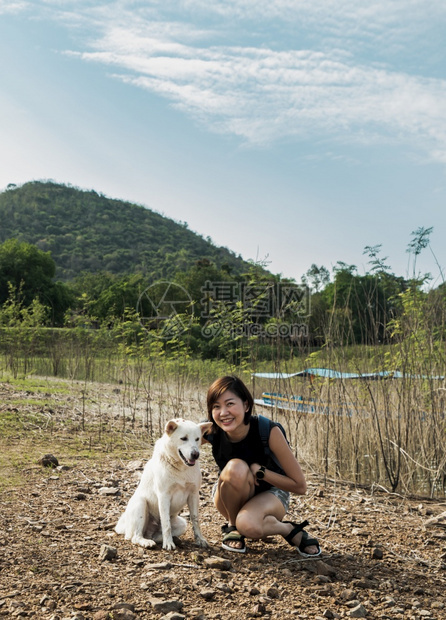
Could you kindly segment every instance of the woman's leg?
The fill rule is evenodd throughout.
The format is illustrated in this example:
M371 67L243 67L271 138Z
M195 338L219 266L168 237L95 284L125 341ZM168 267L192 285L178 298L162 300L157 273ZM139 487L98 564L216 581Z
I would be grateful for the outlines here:
M214 497L214 504L217 509L229 523L229 525L236 525L237 516L242 508L249 499L253 497L255 489L254 477L249 467L245 461L238 459L231 459L220 474L216 491ZM230 541L226 544L235 548L241 548L243 544L239 541Z
M232 459L222 471L219 477L218 484L214 497L214 504L217 509L230 524L236 526L239 533L253 539L260 539L270 535L279 535L286 536L294 529L291 524L281 522L286 513L284 506L277 496L267 492L254 496L255 490L254 477L245 461L238 459ZM303 534L299 532L293 539L292 544L299 545ZM305 553L314 554L319 550L314 546L305 548ZM227 544L236 548L241 548L242 544L238 541L232 541Z
M235 524L239 533L249 538L256 539L260 539L272 535L279 535L286 536L293 530L293 524L281 522L286 512L284 507L278 497L269 492L264 492L251 498L250 500L246 502L239 512ZM318 554L318 548L313 545L305 548L305 552L309 554ZM302 532L298 532L292 541L295 546L299 546L302 536Z

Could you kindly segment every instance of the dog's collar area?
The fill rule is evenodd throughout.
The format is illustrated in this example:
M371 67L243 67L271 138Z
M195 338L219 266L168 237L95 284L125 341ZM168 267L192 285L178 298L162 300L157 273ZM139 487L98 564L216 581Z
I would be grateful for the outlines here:
M194 466L197 459L189 460L183 455L181 449L179 449L178 452L183 461L186 465L190 467Z

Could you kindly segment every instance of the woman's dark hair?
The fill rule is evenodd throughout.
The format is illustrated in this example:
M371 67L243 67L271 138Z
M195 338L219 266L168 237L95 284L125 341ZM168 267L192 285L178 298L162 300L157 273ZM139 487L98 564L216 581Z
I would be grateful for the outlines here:
M252 395L244 383L238 378L234 376L225 376L214 381L210 387L207 394L207 399L208 419L213 422L212 411L214 405L223 393L228 390L232 392L240 398L244 403L247 402L248 406L247 412L245 413L244 422L247 426L250 420L254 403Z

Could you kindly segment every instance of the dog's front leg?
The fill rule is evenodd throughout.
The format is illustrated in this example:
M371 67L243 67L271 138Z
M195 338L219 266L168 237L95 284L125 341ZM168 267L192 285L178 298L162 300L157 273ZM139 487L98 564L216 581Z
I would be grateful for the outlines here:
M170 514L170 496L166 493L161 493L159 496L159 510L162 534L163 542L163 548L167 550L172 550L176 548L176 547L173 541L171 521Z
M201 547L208 547L208 543L201 533L199 522L199 495L197 491L194 491L189 494L187 503L189 508L190 517L195 539L196 544Z

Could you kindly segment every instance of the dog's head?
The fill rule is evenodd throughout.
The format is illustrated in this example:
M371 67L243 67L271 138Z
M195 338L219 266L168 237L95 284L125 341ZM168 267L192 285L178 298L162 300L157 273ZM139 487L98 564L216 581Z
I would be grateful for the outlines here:
M186 465L191 467L194 466L200 455L200 447L202 440L203 433L209 428L207 423L198 424L180 418L169 420L166 425L165 432L169 439L169 448L175 451Z

